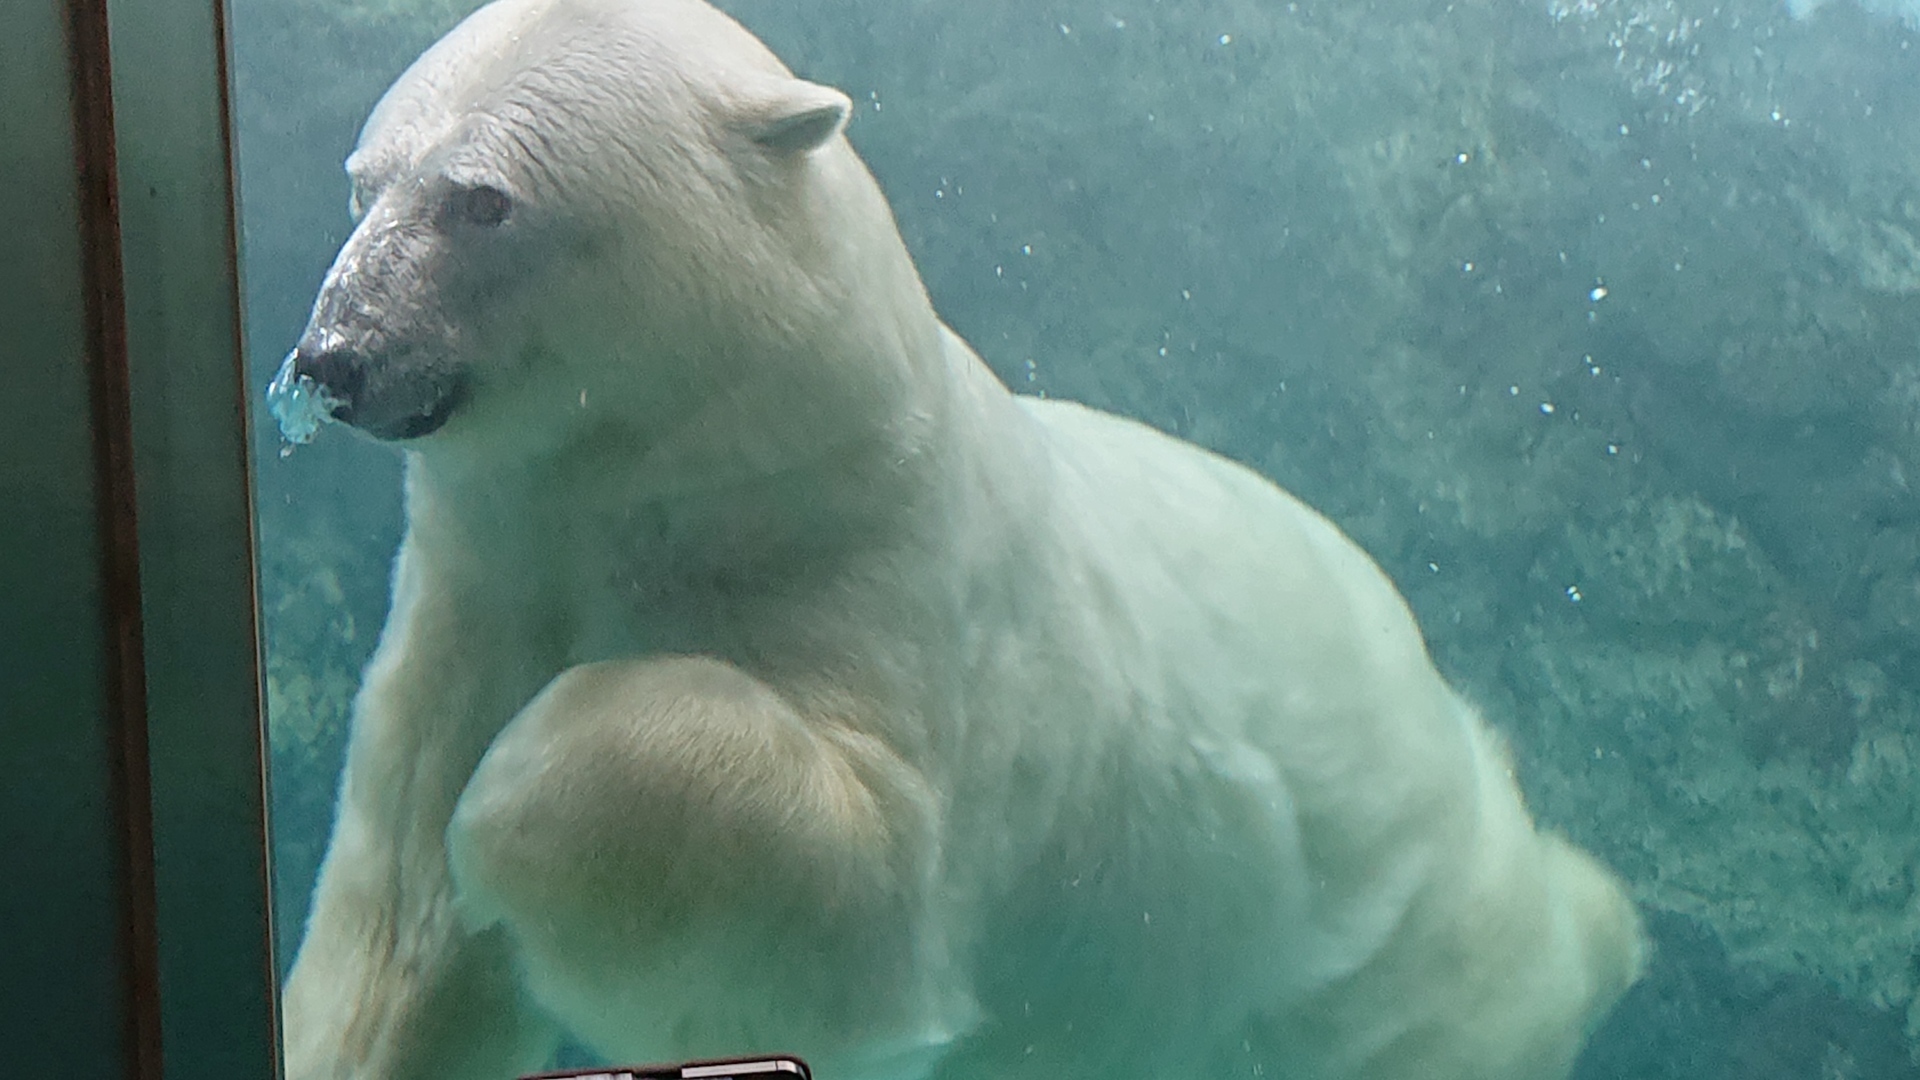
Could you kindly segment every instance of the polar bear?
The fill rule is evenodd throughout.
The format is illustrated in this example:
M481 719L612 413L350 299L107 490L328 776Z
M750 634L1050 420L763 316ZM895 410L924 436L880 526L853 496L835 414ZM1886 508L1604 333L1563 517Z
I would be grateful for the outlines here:
M358 697L334 830L284 1004L290 1080L494 1080L540 1066L568 1038L616 1061L793 1050L826 1080L1211 1078L1540 1080L1565 1074L1585 1032L1637 974L1643 945L1634 910L1608 872L1528 819L1499 740L1437 675L1407 608L1383 574L1331 524L1251 471L1126 419L1011 394L935 315L877 187L842 135L849 99L794 76L748 32L700 0L498 0L431 47L378 103L349 162L357 220L271 393L289 436L340 421L405 451L407 520L388 621Z

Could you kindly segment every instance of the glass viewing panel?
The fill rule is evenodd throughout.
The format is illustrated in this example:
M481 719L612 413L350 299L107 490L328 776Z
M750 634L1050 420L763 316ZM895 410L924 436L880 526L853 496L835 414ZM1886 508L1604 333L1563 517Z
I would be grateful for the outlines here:
M289 1080L471 1078L713 1057L798 1053L821 1080L1068 1078L1894 1078L1920 1075L1920 798L1920 356L1920 7L1886 0L1271 0L813 0L504 0L469 19L465 0L231 0L230 20L255 427L283 1018Z

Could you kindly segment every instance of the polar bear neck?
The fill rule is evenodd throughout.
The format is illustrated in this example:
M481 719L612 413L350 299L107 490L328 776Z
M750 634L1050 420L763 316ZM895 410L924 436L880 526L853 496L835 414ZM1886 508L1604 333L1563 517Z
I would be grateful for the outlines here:
M745 417L769 417L754 393L724 396L681 426L685 439L648 440L651 449L623 469L637 436L616 424L600 428L551 457L517 463L490 458L484 465L445 454L408 454L409 542L452 553L479 580L513 579L523 583L522 608L551 613L566 662L579 662L640 651L684 651L726 655L759 653L750 623L781 621L759 597L850 596L907 558L924 567L929 595L952 593L970 572L982 546L963 536L969 522L1005 520L1004 505L990 512L982 507L1020 500L1024 471L1002 467L1009 454L1034 460L1034 450L1015 445L1032 428L1023 409L966 345L927 312L930 355L914 357L911 366L928 374L913 396L890 399L895 411L826 433L806 430L822 418L804 410L784 424L753 429L745 443L709 437ZM749 595L764 611L749 619L737 603ZM555 576L554 567L572 568L573 578ZM999 442L988 444L981 432L999 432Z

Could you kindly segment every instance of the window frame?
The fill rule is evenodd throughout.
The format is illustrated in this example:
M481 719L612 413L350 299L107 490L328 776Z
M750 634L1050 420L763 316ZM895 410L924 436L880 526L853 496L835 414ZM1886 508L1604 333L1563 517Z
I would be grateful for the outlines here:
M0 488L20 513L0 545L0 576L15 618L0 625L22 645L0 676L0 768L18 778L0 848L0 912L8 913L0 975L23 1005L0 1016L8 1064L75 1075L121 1075L146 1080L279 1075L254 545L222 0L20 0L0 6L0 80L10 112L0 170L23 198L8 227L16 260L0 308L11 400L0 400Z

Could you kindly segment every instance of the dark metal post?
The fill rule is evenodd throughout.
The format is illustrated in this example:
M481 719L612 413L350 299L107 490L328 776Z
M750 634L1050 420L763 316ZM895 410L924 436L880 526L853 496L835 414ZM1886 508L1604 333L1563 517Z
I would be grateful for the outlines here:
M0 179L11 194L0 273L0 674L0 1074L258 1080L276 1073L251 537L221 20L216 0L15 0L0 6Z

